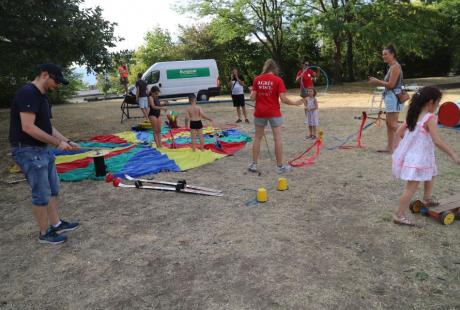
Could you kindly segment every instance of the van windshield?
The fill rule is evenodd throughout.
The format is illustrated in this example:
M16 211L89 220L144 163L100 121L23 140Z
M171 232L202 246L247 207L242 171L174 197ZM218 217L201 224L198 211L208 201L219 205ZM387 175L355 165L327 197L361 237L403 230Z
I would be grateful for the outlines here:
M160 71L153 71L148 75L146 80L148 84L153 84L158 83L160 76Z

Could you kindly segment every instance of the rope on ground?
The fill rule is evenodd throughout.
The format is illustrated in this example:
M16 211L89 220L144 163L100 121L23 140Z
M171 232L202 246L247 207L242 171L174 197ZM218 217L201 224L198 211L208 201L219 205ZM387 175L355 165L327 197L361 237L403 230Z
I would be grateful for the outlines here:
M358 131L350 135L343 140L341 140L335 137L333 138L335 139L342 142L340 144L333 147L328 147L327 149L329 150L342 149L363 148L361 141L363 131L368 128L374 124L378 124L380 121L380 113L376 120L366 125L366 122L368 118L367 113L363 111L362 114L360 127ZM357 145L345 145L356 135L358 135L357 140Z
M313 144L308 147L304 152L292 160L287 162L293 167L302 167L306 165L310 165L314 163L316 158L319 156L321 148L323 136L323 132L321 130L319 133L319 137L315 140ZM316 149L313 155L308 157L304 157L309 151L315 147L316 145Z

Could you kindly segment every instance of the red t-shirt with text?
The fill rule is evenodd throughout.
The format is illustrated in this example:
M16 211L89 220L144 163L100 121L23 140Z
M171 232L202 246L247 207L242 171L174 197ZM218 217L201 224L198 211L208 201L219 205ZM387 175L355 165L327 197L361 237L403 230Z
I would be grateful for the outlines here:
M254 116L264 118L276 117L280 117L281 115L279 99L279 94L286 92L286 88L282 79L279 77L271 73L258 75L254 80L253 85L253 89L256 93L256 102Z
M313 70L309 69L307 69L304 73L301 80L303 81L303 84L304 88L311 88L314 86L313 83L312 77L313 77L315 73ZM302 70L299 70L296 76L297 77L301 76L302 74Z

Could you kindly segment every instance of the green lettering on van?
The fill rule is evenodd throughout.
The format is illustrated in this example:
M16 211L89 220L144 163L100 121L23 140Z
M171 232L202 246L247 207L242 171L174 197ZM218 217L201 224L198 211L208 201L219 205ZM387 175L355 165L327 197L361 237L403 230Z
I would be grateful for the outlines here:
M179 79L184 78L205 77L209 77L210 75L210 70L208 67L198 68L176 69L166 70L167 75L167 79Z

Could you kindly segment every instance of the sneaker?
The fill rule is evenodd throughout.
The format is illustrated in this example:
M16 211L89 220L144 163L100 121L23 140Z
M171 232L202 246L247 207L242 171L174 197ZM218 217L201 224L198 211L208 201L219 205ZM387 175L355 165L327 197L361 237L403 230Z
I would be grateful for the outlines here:
M239 119L235 122L237 123L241 123L242 121L243 120Z
M41 235L41 233L39 233L39 243L58 244L62 243L66 241L67 241L67 236L57 234L56 231L55 231L50 228L51 229L48 229L45 235Z
M248 167L248 171L253 172L257 172L257 164L253 162L254 163L251 163Z
M70 223L63 220L61 220L61 224L57 227L55 227L51 226L50 228L55 232L58 234L60 234L64 232L71 231L78 229L80 225L79 223Z
M280 174L285 173L291 171L291 166L289 165L283 164L285 165L279 166L277 168L277 173Z
M245 123L249 123L248 124L251 122L247 119L245 119Z

